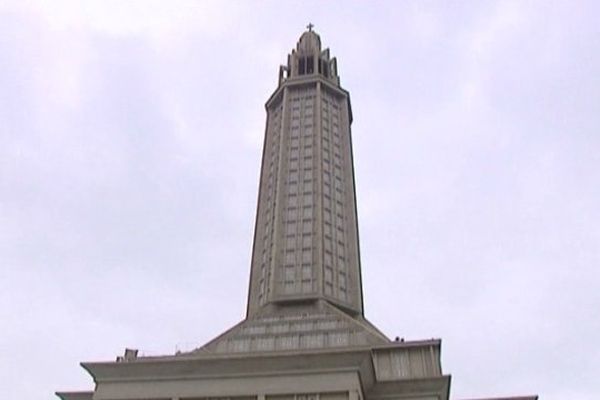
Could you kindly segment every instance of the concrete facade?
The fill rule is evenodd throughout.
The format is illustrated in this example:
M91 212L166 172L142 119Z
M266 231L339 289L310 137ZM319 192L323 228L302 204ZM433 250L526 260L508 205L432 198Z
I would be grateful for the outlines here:
M391 341L364 317L351 134L352 115L349 94L340 85L336 59L331 57L328 49L322 51L320 37L310 27L300 38L296 48L288 57L287 65L280 67L278 87L266 103L267 118L252 257L247 314L245 319L218 337L193 351L158 357L138 357L136 350L128 350L114 362L81 363L94 379L96 389L86 392L57 392L61 400L218 400L449 400L450 376L443 373L440 360L441 344L439 340L411 341Z
M279 86L266 104L267 119L252 261L248 308L248 316L255 315L264 305L298 301L323 299L355 315L363 314L358 235L350 127L352 121L349 94L340 87L336 59L330 59L329 50L322 51L319 36L310 30L302 35L295 50L288 57L288 64L280 69Z

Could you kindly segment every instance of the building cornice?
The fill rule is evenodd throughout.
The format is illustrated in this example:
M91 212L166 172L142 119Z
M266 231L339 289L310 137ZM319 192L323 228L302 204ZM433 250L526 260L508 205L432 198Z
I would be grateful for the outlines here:
M92 376L96 382L147 379L214 378L220 376L233 376L278 375L303 369L326 370L351 368L360 364L363 359L370 357L370 347L360 349L345 349L325 351L316 351L309 353L296 351L287 353L218 355L210 354L195 356L146 357L127 362L85 362L81 364Z
M311 75L304 75L287 79L281 83L268 99L265 104L265 108L269 108L272 104L283 92L285 88L314 85L319 82L328 90L347 99L348 105L349 122L352 123L353 117L349 92L340 86L335 84L318 74L313 74Z

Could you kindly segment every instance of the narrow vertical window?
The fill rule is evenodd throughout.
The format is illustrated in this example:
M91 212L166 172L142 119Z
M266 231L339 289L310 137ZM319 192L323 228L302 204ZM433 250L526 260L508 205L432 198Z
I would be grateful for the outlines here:
M306 62L304 57L300 57L299 60L299 75L304 75L306 70Z

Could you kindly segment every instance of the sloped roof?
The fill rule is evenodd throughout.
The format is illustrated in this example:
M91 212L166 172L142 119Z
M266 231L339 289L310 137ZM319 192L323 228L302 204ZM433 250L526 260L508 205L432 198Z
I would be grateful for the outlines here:
M223 334L190 353L194 354L217 353L223 354L290 351L372 346L384 344L391 342L370 323L361 317L356 318L352 317L326 302L314 302L309 304L297 305L287 305L279 308L273 307L251 317L241 322Z

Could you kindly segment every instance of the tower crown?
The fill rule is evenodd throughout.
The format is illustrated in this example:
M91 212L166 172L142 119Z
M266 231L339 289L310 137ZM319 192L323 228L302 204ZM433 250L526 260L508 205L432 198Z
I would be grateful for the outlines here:
M312 75L318 75L339 86L339 79L337 69L337 62L336 58L330 58L330 52L328 48L322 51L320 36L316 32L312 30L312 24L308 24L308 30L302 34L297 43L296 48L288 56L287 65L281 65L279 73L279 85L289 79L302 79Z
M321 43L320 36L315 32L311 30L305 31L301 36L297 44L296 51L306 54L320 53L321 49Z

